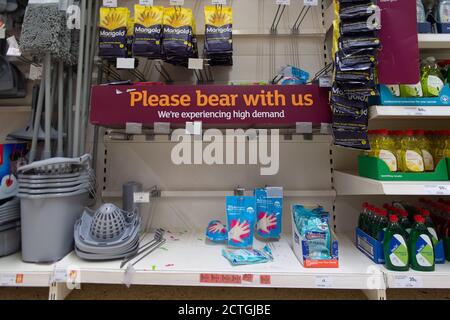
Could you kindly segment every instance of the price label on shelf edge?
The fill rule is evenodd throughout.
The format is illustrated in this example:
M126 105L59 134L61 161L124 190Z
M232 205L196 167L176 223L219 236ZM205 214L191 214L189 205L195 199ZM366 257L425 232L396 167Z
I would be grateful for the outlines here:
M212 0L212 5L227 5L227 1L225 0Z
M154 1L152 0L139 0L139 4L143 6L152 6L154 5Z
M278 5L290 5L290 0L277 0L274 2Z
M184 4L184 0L170 0L169 3L169 5L174 6L183 6Z
M118 5L118 1L116 0L103 0L103 6L106 7L117 7Z
M318 0L304 0L304 5L307 6L318 6Z
M333 281L332 277L328 276L316 276L315 281L316 287L319 288L332 288L333 286Z
M395 275L394 277L395 287L400 288L422 288L423 284L422 277L418 276L400 275Z
M427 186L425 187L426 191L427 194L432 195L444 196L445 195L450 195L450 186L444 185L430 185L432 186Z
M0 276L0 285L3 286L18 286L23 285L24 281L24 275L22 274L4 274Z
M430 110L426 108L420 107L407 107L409 108L405 108L405 115L414 116L423 116L428 115L430 114Z
M133 197L135 198L133 199L135 204L146 204L150 203L150 193L146 192L136 192L138 193L134 193Z

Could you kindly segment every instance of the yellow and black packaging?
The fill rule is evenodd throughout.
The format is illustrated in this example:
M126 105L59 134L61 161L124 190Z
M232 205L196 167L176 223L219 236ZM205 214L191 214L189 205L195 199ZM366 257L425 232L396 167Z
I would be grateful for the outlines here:
M127 57L128 54L127 49L127 25L130 15L128 8L111 8L103 7L100 8L99 35L99 56L105 58Z
M134 40L134 19L131 17L130 17L127 23L127 55L129 58L133 57L132 51L132 47Z
M227 6L218 5L214 6L205 6L204 12L205 18L205 50L204 48L205 55L209 60L210 65L232 65L233 43L232 35L233 19L233 15L232 8Z
M135 5L134 32L133 55L137 57L146 57L155 59L159 59L163 57L162 42L162 34L163 24L164 8L160 6L149 6Z
M175 7L164 8L163 29L163 45L165 56L167 62L176 65L183 65L187 67L188 59L194 56L195 50L195 40L194 33L195 23L192 11L191 9Z

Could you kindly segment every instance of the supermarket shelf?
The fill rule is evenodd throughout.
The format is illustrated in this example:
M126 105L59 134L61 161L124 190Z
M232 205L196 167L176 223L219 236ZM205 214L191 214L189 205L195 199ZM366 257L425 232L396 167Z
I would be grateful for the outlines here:
M440 106L442 107L436 106L371 106L370 109L370 120L391 119L450 119L450 107Z
M402 272L396 272L388 271L383 266L383 271L386 275L387 287L389 288L404 289L410 288L439 289L450 289L450 263L446 261L446 264L442 264L436 265L436 270L433 272L420 272L416 271Z
M31 112L31 107L29 106L0 106L0 114L9 113L20 113Z
M50 279L54 268L54 264L31 264L22 262L21 255L22 254L18 253L13 255L1 258L0 259L0 287L4 286L7 287L50 287Z
M450 34L420 34L418 35L419 39L419 48L422 49L450 49Z
M351 172L335 171L334 174L335 188L337 192L337 195L450 195L450 181L410 182L397 182L379 181L358 176L357 173Z
M349 237L343 236L339 239L340 262L341 266L337 269L304 269L293 252L289 243L290 235L273 244L274 262L265 264L232 267L226 259L221 256L222 245L213 245L205 243L205 236L201 233L174 233L169 235L167 244L144 259L135 266L133 271L127 273L119 268L121 261L109 262L89 262L81 260L73 253L57 264L56 268L58 272L74 274L74 270L78 271L80 283L111 284L158 285L175 286L217 286L250 287L301 288L319 288L362 289L383 290L385 285L382 273L373 271L378 269L371 261L357 251ZM257 241L255 247L264 247L263 243ZM153 235L147 235L146 240L150 239Z
M161 191L161 198L193 198L197 197L202 198L223 198L230 195L234 195L234 191ZM336 190L311 190L309 191L284 191L284 197L292 198L297 197L336 197ZM102 197L107 198L122 198L122 191L110 191L106 190L102 192ZM248 191L245 195L253 195L253 191Z

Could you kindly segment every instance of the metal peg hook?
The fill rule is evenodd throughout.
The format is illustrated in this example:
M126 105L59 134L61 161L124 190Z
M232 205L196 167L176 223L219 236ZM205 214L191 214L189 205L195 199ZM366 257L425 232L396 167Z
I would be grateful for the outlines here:
M294 33L298 33L301 25L306 17L311 8L311 6L303 6L292 28L292 30Z
M287 6L285 5L278 5L278 7L273 21L270 29L272 33L276 33L279 24L282 18L284 13Z

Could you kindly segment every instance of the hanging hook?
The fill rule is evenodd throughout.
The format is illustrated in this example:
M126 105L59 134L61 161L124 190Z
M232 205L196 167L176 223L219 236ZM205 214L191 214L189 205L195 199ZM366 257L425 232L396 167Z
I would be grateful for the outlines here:
M306 17L311 8L311 6L303 6L292 28L293 33L298 33L301 25Z

